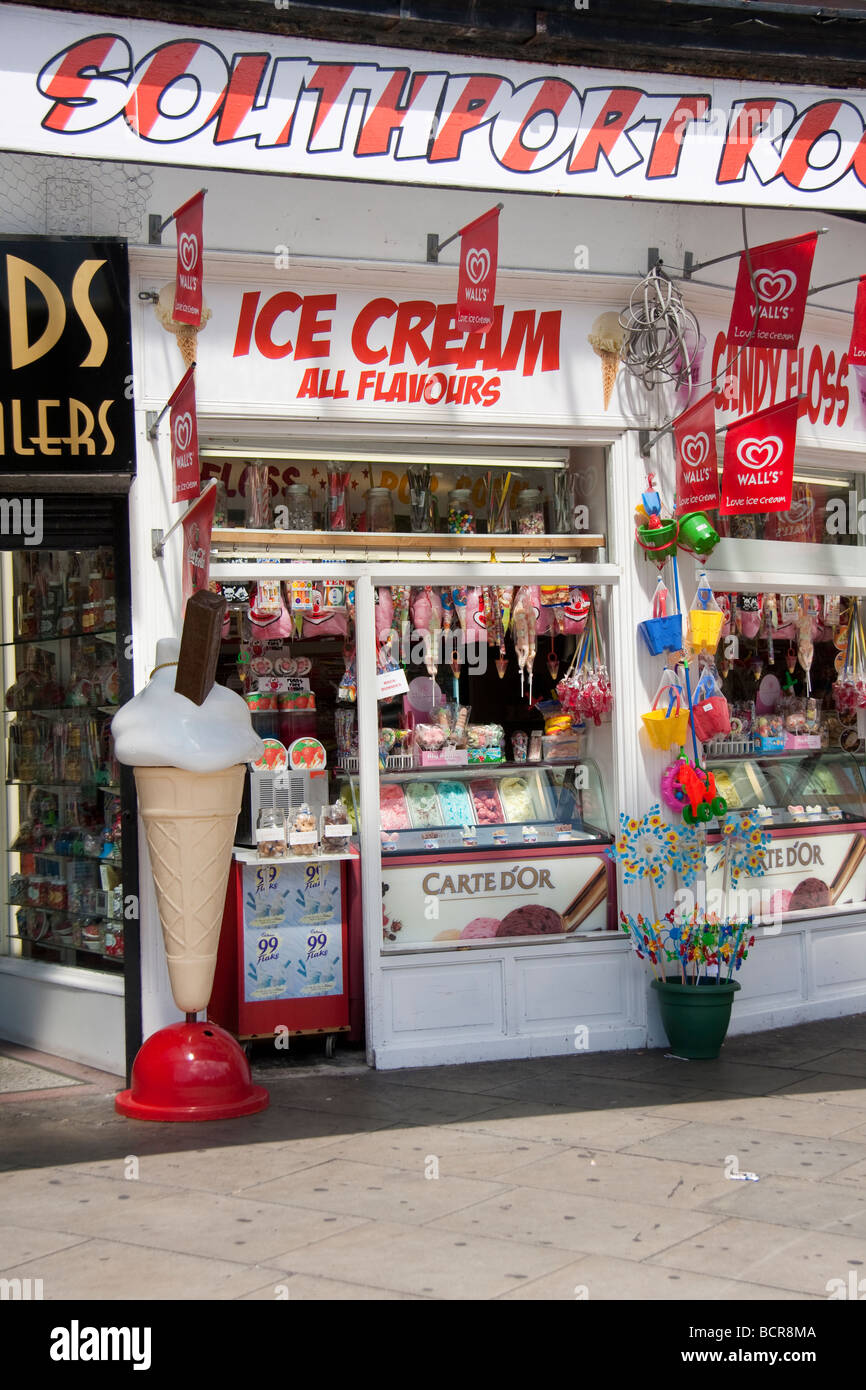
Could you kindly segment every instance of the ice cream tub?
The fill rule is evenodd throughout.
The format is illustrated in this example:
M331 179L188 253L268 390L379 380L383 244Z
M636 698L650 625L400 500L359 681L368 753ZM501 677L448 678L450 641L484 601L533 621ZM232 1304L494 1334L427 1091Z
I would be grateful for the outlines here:
M435 785L429 782L419 781L409 783L404 791L413 829L422 829L443 825L443 817Z
M443 781L438 786L438 794L444 825L450 826L475 825L475 813L470 795L465 784L457 781Z
M505 817L496 784L492 779L476 779L469 783L471 797L476 815L477 825L500 825L504 823Z

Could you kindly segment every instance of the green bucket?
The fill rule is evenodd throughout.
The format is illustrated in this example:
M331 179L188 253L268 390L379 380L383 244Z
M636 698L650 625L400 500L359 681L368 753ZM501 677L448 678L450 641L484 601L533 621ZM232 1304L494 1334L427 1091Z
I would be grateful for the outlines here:
M702 979L698 985L685 985L676 980L650 981L658 996L663 1025L671 1047L677 1055L693 1060L713 1059L718 1057L728 1029L734 995L742 987L736 980L717 982Z
M678 532L679 528L676 520L663 522L656 529L644 524L638 526L636 534L639 545L643 548L647 557L659 564L676 553Z

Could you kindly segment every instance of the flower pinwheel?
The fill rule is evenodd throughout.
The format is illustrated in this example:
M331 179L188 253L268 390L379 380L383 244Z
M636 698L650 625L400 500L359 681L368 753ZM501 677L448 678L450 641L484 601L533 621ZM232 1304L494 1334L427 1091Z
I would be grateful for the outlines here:
M732 882L735 886L741 876L760 877L765 871L765 854L771 843L771 833L761 825L756 813L745 811L738 813L728 813L720 822L722 840Z
M664 836L668 828L661 815L660 805L656 803L641 817L631 817L624 813L620 815L620 831L613 846L608 851L609 857L623 865L625 884L635 883L647 877L657 884L662 884L668 869L668 860Z

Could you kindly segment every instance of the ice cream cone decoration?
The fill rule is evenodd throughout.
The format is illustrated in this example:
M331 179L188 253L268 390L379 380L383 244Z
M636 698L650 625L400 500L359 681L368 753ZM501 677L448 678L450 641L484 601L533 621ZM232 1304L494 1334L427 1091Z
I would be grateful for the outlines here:
M197 326L175 321L173 315L176 287L172 282L161 289L155 309L158 320L165 330L175 335L186 368L188 369L196 359L198 334L206 325L212 314L211 310L203 301L201 317L201 324Z
M601 357L604 410L608 409L613 392L625 336L625 332L619 321L619 315L613 311L608 311L599 316L593 324L588 340L596 353Z

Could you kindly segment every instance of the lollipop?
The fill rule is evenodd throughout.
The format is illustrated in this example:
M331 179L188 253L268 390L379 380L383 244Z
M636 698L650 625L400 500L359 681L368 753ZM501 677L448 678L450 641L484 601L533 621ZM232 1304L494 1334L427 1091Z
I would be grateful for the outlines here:
M528 694L530 706L532 702L532 692L533 670L537 647L536 628L536 613L534 605L528 596L526 607L528 639L526 663L528 674Z
M507 635L511 620L514 591L514 586L497 586L496 591L500 609L503 633Z
M797 651L799 664L805 673L805 684L807 697L811 694L810 674L814 651L812 636L812 616L809 601L804 599L799 606L797 624L798 630Z
M493 631L495 640L499 653L496 659L496 667L500 679L504 678L507 667L507 657L505 643L505 634L502 614L499 597L499 589L495 588L490 590L493 613Z

